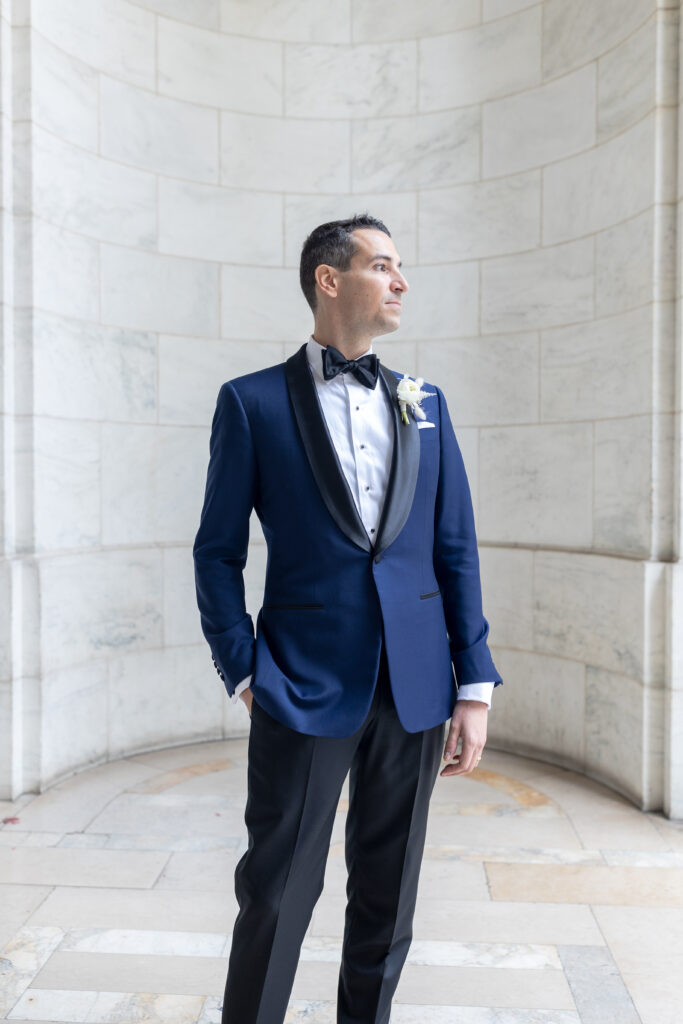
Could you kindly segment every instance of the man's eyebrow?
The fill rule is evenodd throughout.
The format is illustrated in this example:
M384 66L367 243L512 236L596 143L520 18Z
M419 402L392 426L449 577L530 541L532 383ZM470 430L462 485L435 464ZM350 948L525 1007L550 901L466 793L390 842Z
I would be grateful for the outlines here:
M377 253L367 262L370 263L377 259L384 259L390 262L393 262L393 258L389 254ZM402 261L399 261L396 265L400 268L402 265Z

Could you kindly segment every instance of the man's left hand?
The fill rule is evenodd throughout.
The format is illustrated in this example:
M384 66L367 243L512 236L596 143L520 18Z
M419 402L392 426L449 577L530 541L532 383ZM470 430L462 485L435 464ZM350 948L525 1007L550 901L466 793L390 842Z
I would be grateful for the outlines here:
M450 763L440 772L440 776L468 774L476 767L486 741L488 705L484 701L461 699L456 702L445 747L444 759ZM456 750L459 738L463 739L461 753L451 760Z

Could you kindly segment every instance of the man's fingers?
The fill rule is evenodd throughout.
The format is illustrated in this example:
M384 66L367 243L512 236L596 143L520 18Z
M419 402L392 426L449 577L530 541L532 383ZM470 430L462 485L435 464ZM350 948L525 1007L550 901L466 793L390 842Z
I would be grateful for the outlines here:
M451 724L446 744L444 757L449 760L455 753L457 746L460 733L460 728Z
M484 748L477 746L472 751L469 760L461 754L456 762L451 762L442 770L441 775L445 775L468 774L476 768L481 754Z

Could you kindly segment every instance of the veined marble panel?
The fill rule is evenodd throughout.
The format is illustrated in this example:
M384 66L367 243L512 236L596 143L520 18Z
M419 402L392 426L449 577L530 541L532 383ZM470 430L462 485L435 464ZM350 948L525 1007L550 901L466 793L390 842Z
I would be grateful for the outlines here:
M6 614L0 617L0 680L9 680L11 676L11 655L12 651L11 632L11 614ZM0 563L0 606L7 610L12 608L12 570L9 560L3 559Z
M134 652L111 659L109 665L109 689L108 747L110 757L122 756L131 750L164 745L170 736L192 739L217 739L221 732L221 705L225 699L225 692L212 664L208 647L195 645L190 647L178 647ZM216 819L198 806L199 816L195 831L213 832L211 825L225 819ZM155 831L154 821L145 819L135 831ZM189 805L183 812L183 828L191 828L187 815L190 811ZM203 829L198 827L202 812L210 819ZM98 825L96 831L116 830Z
M31 36L31 115L34 123L47 129L61 139L95 152L98 144L98 73L82 60L65 52L44 38L40 32L33 32Z
M87 320L97 320L99 316L99 249L97 241L50 224L36 217L32 222L33 241L32 250L32 300L27 297L26 305L33 305L39 309Z
M82 555L68 555L41 559L39 566L42 608L41 641L44 668L54 670L94 658L108 657L114 652L137 650L160 646L162 631L161 601L162 591L160 550L90 551Z
M483 0L482 16L484 21L488 21L507 16L537 4L540 0Z
M393 346L398 341L420 340L426 337L434 339L459 338L477 335L479 331L479 269L476 261L455 263L442 263L404 268L406 279L412 291L405 295L400 329L390 335L391 340L386 343Z
M419 40L420 58L419 110L430 111L482 102L533 86L541 81L541 57L542 9L539 5L503 19L455 32Z
M362 119L351 123L351 180L354 193L362 191L369 193L403 193L407 189L441 187L474 181L479 177L480 157L481 113L478 105L460 109L423 113L411 116ZM381 195L371 196L373 206L385 201ZM357 195L356 206L360 205L364 197Z
M597 549L623 552L648 558L651 550L652 510L652 418L648 415L617 418L595 423L595 523L594 544Z
M185 337L163 336L159 339L159 417L162 422L210 427L220 387L226 381L282 362L284 357L283 346L280 341L251 341L247 342L201 339ZM301 345L306 340L302 335Z
M479 555L484 613L490 625L492 643L497 646L525 650L532 650L533 620L533 552L527 549L507 548L487 545L479 539Z
M201 429L189 426L132 425L107 423L102 426L102 542L107 545L156 544L189 541L194 535L198 526L206 474L206 439Z
M0 679L0 776L2 783L0 790L0 796L11 796L14 790L14 777L16 769L16 761L14 755L14 718L13 709L15 684L12 680ZM5 934L8 926L0 923L0 942ZM0 586L0 594L4 599L5 595ZM5 639L3 635L0 639Z
M661 795L664 712L663 690L643 686L638 680L589 665L586 670L586 767L591 774L595 774L639 804L645 795L647 806L658 806ZM626 759L624 751L630 752Z
M99 544L101 533L100 510L100 460L101 456L100 425L89 421L82 422L41 417L34 417L33 429L34 489L33 495L35 548L37 552L70 548L84 548Z
M576 153L593 145L595 140L596 96L596 70L594 65L588 65L575 72L550 82L485 104L483 110L482 134L483 138L483 171L485 177L495 177L541 166Z
M654 343L651 305L627 313L542 332L541 349L541 416L544 421L563 420L589 420L647 413L652 412L652 365Z
M101 139L101 151L103 155L143 169L196 181L217 182L219 177L219 116L217 110L149 92L102 75L100 81Z
M534 633L535 650L571 659L638 679L642 678L645 665L645 573L643 563L629 559L568 552L537 551L534 556L535 564L534 582L536 603Z
M280 266L282 262L283 241L282 214L282 195L165 179L159 180L159 250L166 253L206 260L271 266Z
M31 0L31 25L59 48L78 58L92 68L126 81L151 89L155 88L155 18L139 5L118 0L99 0L98 4L87 0L61 0L58 5L51 0Z
M543 184L543 240L546 246L592 233L622 221L643 211L654 202L655 118L654 113L615 137L583 153L545 168ZM672 200L675 196L667 188L659 198L663 201ZM658 117L665 117L666 111L660 111Z
M289 43L284 49L284 110L288 117L329 119L379 117L413 114L417 113L417 44L415 40L381 43L375 38L364 45Z
M587 547L591 545L593 528L592 515L593 428L591 423L567 423L569 424L516 426L480 429L479 495L480 499L480 535L488 541Z
M355 191L353 195L345 194L334 195L290 194L284 196L285 252L285 265L299 267L302 246L310 232L318 225L336 219L352 215L359 210L366 210L383 222L397 242L397 247L404 264L416 264L417 236L415 204L410 193L402 192L380 195L370 192L364 194ZM354 125L353 130L360 126Z
M653 297L655 302L673 302L676 294L676 243L677 205L673 203L664 203L655 205L654 214L654 240Z
M482 264L482 330L487 333L547 327L591 319L594 312L594 244L592 238L523 253L486 260Z
M580 768L584 761L584 726L586 691L584 665L568 659L551 657L533 652L506 649L497 656L496 663L507 685L497 688L494 698L496 705L494 742L503 742L507 749L512 745L521 752L533 752L541 757L546 753L555 764L559 761Z
M164 609L164 646L173 647L179 646L204 645L203 650L210 661L210 650L201 630L199 611L197 607L193 559L191 544L180 547L164 547L163 552Z
M423 241L420 248L421 262L434 263L444 259L457 260L483 258L532 249L539 244L540 234L541 175L538 170L490 182L486 181L444 189L429 189L420 195L418 230Z
M276 192L338 193L350 189L349 124L342 120L257 116L223 111L220 115L221 152L220 157L220 183L233 187Z
M251 38L247 35L232 36L193 26L161 17L158 21L158 87L160 93L207 106L261 114L278 115L283 110L283 70L282 47L280 43Z
M31 28L27 25L19 25L10 15L2 26L2 36L0 40L0 49L2 85L0 103L0 114L3 119L4 137L7 141L8 153L15 138L29 139L30 129L28 125L21 126L21 122L31 121ZM17 130L24 133L17 136ZM15 197L17 192L15 183Z
M546 78L556 77L566 71L603 55L627 38L651 16L653 7L652 0L601 0L600 4L592 0L573 0L572 4L564 0L545 0L543 26L543 73Z
M596 317L607 316L644 305L652 301L654 296L653 268L655 257L655 221L658 213L664 213L659 207L650 207L641 213L598 233L595 240L596 248ZM666 230L667 250L672 254L675 234L675 214L673 214L673 225ZM664 296L674 284L666 285L663 280ZM662 268L666 276L665 280L672 278L668 269Z
M219 267L207 261L168 256L104 244L100 246L102 289L102 320L106 323L146 330L214 337L218 336L219 296Z
M144 8L180 21L216 30L220 29L220 0L144 0Z
M497 424L534 423L538 421L538 397L539 343L536 333L520 334L446 340L418 339L418 361L416 372L427 381L431 381L448 390L450 414L455 424L484 426Z
M669 74L661 74L657 67L657 52L658 18L654 15L615 48L607 52L598 62L598 94L597 127L598 141L611 136L626 129L640 120L655 106L658 83L667 83L676 77ZM665 91L660 101L675 104L677 98ZM676 39L676 33L665 32L661 40L667 45L669 39Z
M221 9L221 28L223 32L257 38L264 38L288 41L306 41L336 43L346 43L351 41L351 5L347 2L335 8L334 17L315 0L251 0L247 5L241 0L219 0Z
M261 526L255 511L251 512L250 529L251 541L249 546L248 559L244 570L245 592L245 602L248 612L251 616L255 625L258 612L263 602L264 586L268 552Z
M33 323L33 338L34 412L39 415L68 418L141 422L155 420L157 412L157 343L154 335L60 316L34 310Z
M308 335L303 336L310 318L310 309L300 288L298 269L277 267L267 268L231 264L221 266L221 337L229 339L240 339L244 342L257 341L282 342L293 337L302 338L302 345Z
M78 765L87 765L105 756L107 751L107 665L101 660L43 674L41 681L41 774L44 784L61 777Z
M426 0L422 4L404 3L397 4L392 8L391 17L387 18L385 9L378 5L368 4L363 0L350 0L353 20L353 39L355 43L410 39L433 35L436 30L442 33L455 31L477 25L480 19L480 0Z
M21 204L21 213L12 214L5 210L0 211L0 220L3 230L3 237L10 238L8 232L11 228L14 250L20 252L31 252L31 247L41 243L50 247L50 252L42 264L42 252L33 252L33 260L17 260L14 264L14 301L17 318L26 320L25 308L36 307L36 271L42 268L45 276L50 268L50 258L57 246L49 233L49 226L44 226L42 221L33 221L26 212L25 197L21 195L22 184L17 190L17 202ZM87 258L93 259L97 256L94 247L88 246L87 255L83 257L83 248L73 253L66 252L67 266L52 271L56 277L62 276L65 286L72 287L74 275L68 264L76 262L80 258L84 264ZM17 147L20 172L24 190L30 181L28 148L23 145ZM64 306L66 312L71 313L70 296L59 296L59 289L50 290L47 278L45 292L48 299ZM79 294L80 308L85 307L85 300ZM66 250L67 237L62 240ZM2 127L8 122L3 118ZM21 127L15 134L21 134Z
M157 240L156 185L154 176L86 152L81 148L59 140L52 133L33 126L33 193L35 214L59 226L92 237L125 245L154 248Z

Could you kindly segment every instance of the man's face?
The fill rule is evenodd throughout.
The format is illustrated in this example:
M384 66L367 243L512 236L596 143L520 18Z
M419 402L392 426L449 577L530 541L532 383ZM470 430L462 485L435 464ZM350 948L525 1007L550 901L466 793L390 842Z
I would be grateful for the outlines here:
M354 241L358 251L353 256L349 270L342 272L329 268L333 277L324 276L324 280L335 284L334 308L336 314L347 327L376 336L395 331L400 325L402 299L410 286L400 270L400 258L391 238L380 230L364 228L353 231Z

